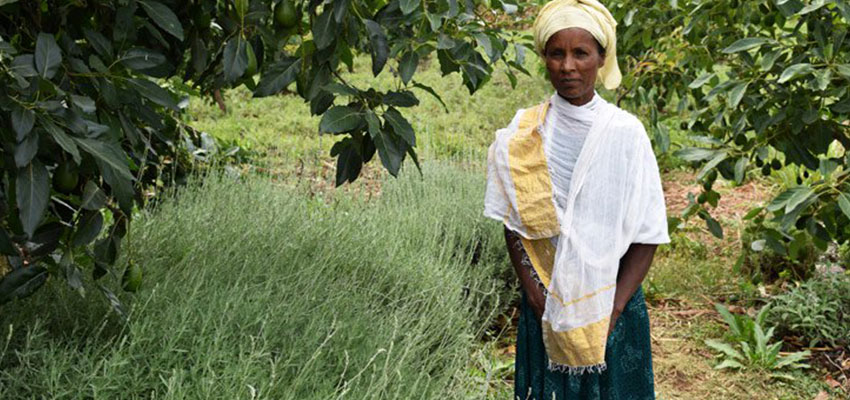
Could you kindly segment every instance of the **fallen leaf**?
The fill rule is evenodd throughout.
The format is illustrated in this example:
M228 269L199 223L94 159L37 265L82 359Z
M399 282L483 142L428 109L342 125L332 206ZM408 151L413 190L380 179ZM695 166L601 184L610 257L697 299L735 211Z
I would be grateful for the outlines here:
M834 379L831 375L827 375L825 379L825 382L833 389L841 386L841 383Z

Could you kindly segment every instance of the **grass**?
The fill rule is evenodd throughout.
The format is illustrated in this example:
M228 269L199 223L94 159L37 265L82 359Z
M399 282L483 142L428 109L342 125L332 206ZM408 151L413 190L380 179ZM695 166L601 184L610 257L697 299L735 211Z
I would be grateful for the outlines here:
M239 182L217 176L193 184L135 221L131 233L137 262L145 268L146 284L137 296L124 298L130 306L129 323L118 331L115 323L98 324L104 305L99 299L81 298L55 281L38 295L3 309L0 324L4 329L0 357L0 398L225 398L319 399L348 398L414 399L457 398L470 389L464 371L470 360L470 350L505 297L499 277L505 257L496 250L503 241L498 225L482 220L477 206L484 190L477 176L428 163L424 180L412 174L388 186L379 198L369 202L344 194L320 200L301 188L285 188L266 179L248 178Z

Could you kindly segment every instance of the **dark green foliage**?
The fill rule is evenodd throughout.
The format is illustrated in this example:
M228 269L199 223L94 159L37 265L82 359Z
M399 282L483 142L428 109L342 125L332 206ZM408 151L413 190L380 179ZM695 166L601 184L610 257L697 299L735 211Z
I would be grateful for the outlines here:
M850 85L850 3L846 0L805 2L760 0L754 1L721 0L717 1L619 2L611 6L620 24L620 52L625 55L627 73L618 96L628 107L650 115L650 129L660 150L666 151L665 130L656 123L666 113L688 119L686 125L699 148L680 149L676 154L701 166L700 177L714 169L726 180L741 183L752 169L761 168L762 175L789 165L818 173L817 178L792 178L788 190L763 207L772 225L761 239L775 242L778 253L797 258L792 254L809 242L823 252L829 242L845 242L850 236L850 206L842 206L842 199L849 191L846 149L850 147L850 103L847 99ZM709 218L704 218L714 235L722 234ZM704 206L697 204L690 214L703 216Z

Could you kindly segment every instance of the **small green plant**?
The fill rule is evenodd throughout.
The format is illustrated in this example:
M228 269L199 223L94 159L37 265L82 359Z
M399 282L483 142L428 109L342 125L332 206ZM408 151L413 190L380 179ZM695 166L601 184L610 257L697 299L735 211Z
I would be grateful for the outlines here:
M767 318L783 334L800 336L811 345L823 345L840 346L848 344L847 332L850 332L850 276L839 274L833 274L829 276L809 280L787 292L772 299L771 308Z
M810 367L804 360L810 355L809 351L794 352L786 355L779 354L783 341L771 343L775 327L764 330L765 321L769 311L769 306L762 308L754 319L747 315L733 315L723 304L715 304L715 308L729 327L729 333L726 341L706 340L704 344L721 353L722 361L714 368L719 369L731 368L736 369L743 369L754 368L777 372L786 369L799 369ZM776 373L775 377L783 377Z

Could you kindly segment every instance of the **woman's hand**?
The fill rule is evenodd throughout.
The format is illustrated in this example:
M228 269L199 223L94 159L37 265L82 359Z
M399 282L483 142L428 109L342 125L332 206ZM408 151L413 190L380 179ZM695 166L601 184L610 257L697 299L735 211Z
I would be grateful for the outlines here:
M619 308L615 306L612 312L610 319L608 331L608 335L609 337L616 325L616 323L618 319L622 312L622 308Z
M522 247L521 241L518 235L505 226L505 237L510 259L519 279L522 288L526 294L528 301L538 320L541 320L545 307L545 297L538 283L532 278L528 266L522 264L523 255L524 251Z
M643 244L633 243L621 259L620 263L614 300L614 304L609 325L608 336L612 332L620 315L642 282L650 267L657 245L651 244Z
M538 320L542 320L542 315L545 309L545 297L538 283L531 278L528 270L523 267L523 272L527 275L529 275L527 279L520 278L521 284L523 285L523 289L526 293L527 299ZM528 284L522 284L525 281L531 282Z

